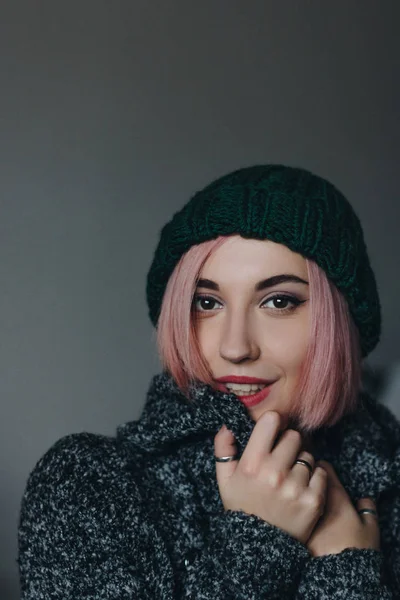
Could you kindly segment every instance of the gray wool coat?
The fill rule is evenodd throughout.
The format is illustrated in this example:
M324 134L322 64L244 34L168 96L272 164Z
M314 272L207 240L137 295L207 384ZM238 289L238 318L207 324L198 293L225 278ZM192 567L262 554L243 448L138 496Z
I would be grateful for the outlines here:
M214 437L224 422L234 432L241 455L255 426L247 410L236 396L219 392L204 384L199 384L193 392L194 405L190 405L178 390L173 379L164 372L153 377L140 419L119 426L114 437L83 432L65 436L56 442L37 463L29 477L22 500L18 536L19 547L18 560L22 600L123 600L140 599L251 600L272 599L319 600L356 600L400 599L400 424L388 408L362 391L358 411L343 418L335 427L319 429L315 442L315 458L331 462L352 500L367 496L377 500L382 550L346 549L342 553L313 558L304 545L284 531L255 516L238 511L225 511L220 498L215 472Z

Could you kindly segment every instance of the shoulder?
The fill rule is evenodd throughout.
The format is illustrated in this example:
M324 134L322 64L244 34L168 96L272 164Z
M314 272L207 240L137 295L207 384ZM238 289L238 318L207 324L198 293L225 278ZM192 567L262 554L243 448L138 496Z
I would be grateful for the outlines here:
M53 479L58 479L60 475L74 472L83 474L93 467L103 468L109 463L115 460L115 449L113 439L102 435L84 432L69 434L57 440L41 457L37 462L29 477L30 479L41 477Z
M41 598L66 597L71 598L96 597L87 591L86 586L94 593L94 586L98 584L97 592L108 589L111 596L119 586L126 585L130 562L142 546L148 530L144 505L135 480L130 474L116 449L115 439L104 436L86 433L68 435L56 441L39 460L30 474L21 501L18 522L18 562L22 587L34 594L28 598L37 597L38 589ZM63 585L69 586L64 596Z
M400 422L390 408L379 401L377 397L364 391L361 395L361 405L362 403L361 419L366 427L370 427L370 433L382 436L382 441L395 450L400 448Z
M83 432L66 435L55 442L43 455L37 462L28 477L22 501L22 512L26 506L33 506L38 502L60 503L60 507L82 505L88 506L94 503L110 502L110 498L115 497L121 503L125 494L138 496L138 491L132 476L129 476L123 456L118 453L115 438L97 434Z

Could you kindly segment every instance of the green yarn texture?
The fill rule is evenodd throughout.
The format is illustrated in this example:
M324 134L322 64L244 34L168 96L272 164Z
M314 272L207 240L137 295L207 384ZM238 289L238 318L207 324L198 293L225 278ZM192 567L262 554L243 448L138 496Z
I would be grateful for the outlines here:
M268 164L242 168L220 177L195 194L172 218L161 230L160 237L147 277L146 294L150 320L156 328L164 294L170 276L183 254L194 245L225 235L239 234L243 237L263 240L268 239L285 245L293 251L313 260L321 267L347 300L351 314L359 331L363 358L370 353L379 341L381 330L381 309L375 277L371 267L360 222L350 203L336 187L326 180L304 169L281 165Z

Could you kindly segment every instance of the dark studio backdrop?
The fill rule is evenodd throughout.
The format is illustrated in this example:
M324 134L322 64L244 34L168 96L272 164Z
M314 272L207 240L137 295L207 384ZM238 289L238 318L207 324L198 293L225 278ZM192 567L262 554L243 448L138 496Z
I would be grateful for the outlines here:
M399 262L400 43L398 33L400 5L396 0L291 0L205 0L201 2L148 0L71 0L67 2L9 0L0 4L0 270L1 368L0 597L5 600L18 599L16 527L20 502L28 474L42 455L61 435L85 430L113 435L118 424L138 417L152 375L160 370L145 300L145 279L162 225L185 203L191 194L214 178L234 168L262 162L280 162L305 167L331 180L347 195L361 218L381 297L384 327L381 342L367 361L379 376L400 363Z

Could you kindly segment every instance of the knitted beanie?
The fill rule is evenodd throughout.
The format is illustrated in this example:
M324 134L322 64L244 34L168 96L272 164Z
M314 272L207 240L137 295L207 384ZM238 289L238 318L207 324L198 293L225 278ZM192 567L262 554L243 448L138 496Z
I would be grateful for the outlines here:
M225 235L239 234L243 237L263 240L267 239L284 245L293 251L315 261L346 298L351 314L360 334L361 351L363 358L371 352L379 341L381 329L381 309L375 277L370 264L360 222L349 202L337 188L326 180L304 169L272 164L241 168L217 179L195 194L172 218L161 230L160 237L147 278L146 293L150 319L156 328L163 297L169 278L183 254L194 245Z

